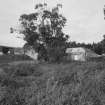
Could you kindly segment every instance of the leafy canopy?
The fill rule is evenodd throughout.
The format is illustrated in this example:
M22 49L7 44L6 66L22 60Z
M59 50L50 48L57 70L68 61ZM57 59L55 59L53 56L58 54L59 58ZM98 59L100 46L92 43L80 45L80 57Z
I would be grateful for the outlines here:
M64 33L62 30L64 27L66 23L66 19L61 13L60 15L59 9L63 7L61 6L63 5L59 4L55 7L50 10L49 8L48 10L47 4L37 4L35 7L35 12L30 14L25 14L21 15L19 20L22 27L22 30L20 31L19 32L24 35L24 39L27 43L28 45L32 46L35 50L35 51L39 53L39 59L43 59L49 61L59 61L62 56L64 56L68 38L70 37Z

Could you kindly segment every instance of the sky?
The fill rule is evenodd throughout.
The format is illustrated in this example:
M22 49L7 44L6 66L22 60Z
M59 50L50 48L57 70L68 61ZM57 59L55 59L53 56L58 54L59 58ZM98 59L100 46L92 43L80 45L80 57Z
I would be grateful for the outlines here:
M54 6L58 3L62 3L63 6L61 12L62 10L63 15L67 18L67 22L65 28L64 27L64 32L70 35L70 40L74 41L81 42L89 43L98 42L101 40L102 40L103 36L105 33L105 22L104 18L103 9L105 4L105 0L0 0L0 45L17 46L22 46L24 43L23 39L17 38L15 34L10 34L10 27L14 27L16 26L18 22L19 16L25 13L30 13L34 12L34 6L36 5L34 4L47 2L49 7L53 7Z

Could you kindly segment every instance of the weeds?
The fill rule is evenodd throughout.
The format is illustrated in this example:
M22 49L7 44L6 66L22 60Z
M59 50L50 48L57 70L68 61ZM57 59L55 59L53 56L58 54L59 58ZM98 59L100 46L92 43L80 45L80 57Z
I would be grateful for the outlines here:
M25 64L13 65L8 65L4 67L2 65L2 67L4 71L3 76L1 73L0 76L0 105L105 105L105 67L104 62L90 62L80 63L74 62L70 64L50 64Z

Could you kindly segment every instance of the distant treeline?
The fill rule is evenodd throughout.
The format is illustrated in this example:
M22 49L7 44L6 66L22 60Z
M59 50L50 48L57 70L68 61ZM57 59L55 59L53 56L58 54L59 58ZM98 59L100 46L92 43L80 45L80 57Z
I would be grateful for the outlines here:
M105 53L105 36L104 34L102 41L101 41L97 43L91 43L93 44L87 43L89 44L83 43L78 43L75 41L73 41L69 42L68 47L82 47L87 48L92 50L96 53L100 55Z

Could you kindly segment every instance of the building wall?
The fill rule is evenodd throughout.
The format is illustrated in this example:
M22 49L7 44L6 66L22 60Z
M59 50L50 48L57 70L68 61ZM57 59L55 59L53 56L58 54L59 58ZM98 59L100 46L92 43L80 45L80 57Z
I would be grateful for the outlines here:
M85 61L86 59L85 60L85 55L83 54L75 54L71 55L73 57L70 59L77 61Z
M76 47L78 48L68 48L66 51L67 55L68 53L68 58L69 60L80 61L86 61L87 59L87 61L92 58L98 58L101 56L95 53L95 52L89 49L80 47Z
M78 47L80 48L68 48L67 51L68 57L67 55L67 60L80 61L86 61L86 52L84 48Z

